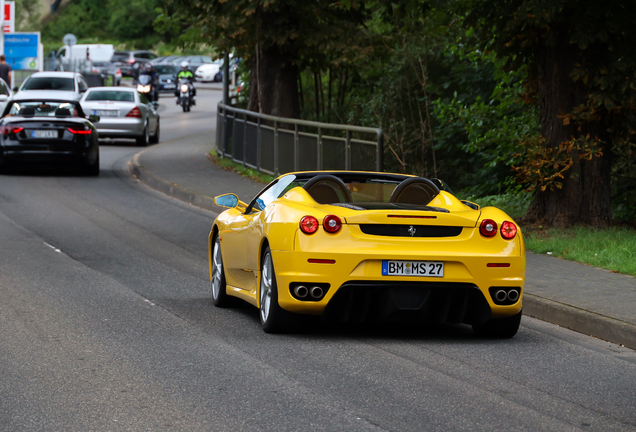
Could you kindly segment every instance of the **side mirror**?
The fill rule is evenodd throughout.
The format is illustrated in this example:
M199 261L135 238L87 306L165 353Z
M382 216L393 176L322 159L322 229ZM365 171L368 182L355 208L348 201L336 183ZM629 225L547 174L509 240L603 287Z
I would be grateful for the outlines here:
M100 116L96 115L89 115L88 118L92 123L96 123L100 121Z
M239 201L238 196L234 194L224 194L226 195L221 195L214 198L214 201L217 206L222 207L229 208L233 208L237 206Z
M14 93L18 92L19 88L20 87L16 86L15 87L14 86L12 90Z

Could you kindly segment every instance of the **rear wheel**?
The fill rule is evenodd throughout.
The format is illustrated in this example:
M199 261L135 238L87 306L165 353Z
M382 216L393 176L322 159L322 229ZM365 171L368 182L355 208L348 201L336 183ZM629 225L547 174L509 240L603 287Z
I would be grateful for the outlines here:
M95 160L92 164L90 162L86 162L86 165L85 165L83 170L85 175L88 176L99 176L100 168L100 162L99 153L97 153L97 156Z
M150 138L150 143L152 144L156 144L159 142L160 138L160 120L158 117L157 121L157 125L156 127L155 134L151 137Z
M141 146L143 147L148 146L149 142L149 134L147 124L144 128L142 136L137 138L136 141L137 146Z
M503 339L512 338L518 331L521 321L522 311L517 314L509 317L494 319L480 325L472 325L475 334L482 337Z
M261 262L260 302L260 318L263 330L267 333L281 333L288 332L292 327L294 316L289 312L281 308L278 302L278 292L276 279L270 247L265 248Z

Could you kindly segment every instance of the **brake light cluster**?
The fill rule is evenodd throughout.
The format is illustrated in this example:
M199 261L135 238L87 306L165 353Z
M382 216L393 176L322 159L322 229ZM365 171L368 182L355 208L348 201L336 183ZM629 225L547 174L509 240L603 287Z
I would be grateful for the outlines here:
M23 127L11 126L2 126L1 131L2 135L7 136L10 134L17 134L21 132L21 131L25 129Z
M342 225L342 221L338 216L334 215L327 215L323 220L323 228L326 232L331 233L336 233L341 229ZM301 218L300 224L300 229L306 234L311 234L315 233L318 229L319 225L319 221L313 216L308 215Z
M482 236L487 237L492 237L496 235L498 230L497 224L494 220L490 219L484 219L481 223L479 229ZM516 235L518 230L517 226L512 222L508 221L504 221L501 226L500 231L501 235L504 239L509 240L513 239Z
M141 118L142 116L141 109L140 111L139 107L135 106L125 117Z
M74 135L89 135L91 134L91 130L86 128L81 129L76 127L70 127L66 129Z

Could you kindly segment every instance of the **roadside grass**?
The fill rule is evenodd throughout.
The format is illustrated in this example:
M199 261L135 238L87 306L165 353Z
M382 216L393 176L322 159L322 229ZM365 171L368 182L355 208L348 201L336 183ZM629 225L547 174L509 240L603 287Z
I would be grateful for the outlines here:
M226 170L235 172L243 176L262 183L267 184L274 180L276 177L271 175L259 172L254 169L247 167L245 167L241 164L237 163L226 157L222 158L217 155L216 151L212 151L208 153L209 159L213 161L218 166Z
M565 229L534 227L524 227L523 232L527 249L539 254L546 254L610 270L614 272L636 276L636 230L624 227L613 227L601 229L580 226Z
M537 226L522 226L526 249L538 254L545 254L629 275L636 276L636 230L628 227L613 227L602 229L581 226L562 229ZM525 214L532 200L532 194L521 192L482 197L469 196L464 199L478 204L483 207L488 206L498 207L504 211L512 218L517 220ZM208 154L210 159L223 169L236 172L244 176L263 183L270 183L275 177L246 167L227 158L219 158L214 150Z

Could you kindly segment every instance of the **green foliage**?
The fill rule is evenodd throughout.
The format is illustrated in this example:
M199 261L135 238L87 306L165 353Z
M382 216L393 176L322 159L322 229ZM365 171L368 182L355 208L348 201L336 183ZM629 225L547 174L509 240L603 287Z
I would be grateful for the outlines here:
M463 44L460 40L446 49L445 56L452 61L455 69L459 67L463 76L480 76L482 81L470 82L468 86L463 86L462 94L454 91L451 100L442 97L434 101L436 115L440 123L436 135L440 146L453 145L453 141L462 143L462 150L471 154L476 170L469 176L462 176L473 185L471 189L474 193L487 194L498 193L506 190L512 185L511 172L513 165L521 162L520 143L530 137L538 137L539 129L538 108L525 98L523 82L526 78L526 68L515 71L503 69L507 59L498 59L494 53L478 50L476 46ZM485 84L494 84L491 94L481 97ZM480 72L485 69L492 74L491 78L482 77Z
M163 0L105 0L74 0L45 23L41 30L44 40L52 45L57 44L62 45L62 39L65 34L72 33L76 35L79 40L88 40L94 43L108 43L105 41L116 41L115 45L121 45L131 48L148 48L159 42L160 38L153 28L153 23L156 17L156 9Z
M562 187L562 182L558 179L579 168L581 158L607 157L612 159L612 183L620 182L621 186L613 188L613 200L620 200L614 207L622 214L636 206L636 193L629 196L621 191L624 184L636 184L633 156L636 149L636 57L633 53L636 34L633 18L636 14L636 2L617 0L598 1L594 0L459 0L456 4L462 11L470 11L468 22L486 40L493 36L493 49L503 56L508 56L508 66L516 69L529 65L529 70L535 72L530 77L528 89L535 92L541 79L544 85L555 77L537 75L541 64L554 65L553 71L565 71L569 76L570 83L561 82L563 94L568 94L570 107L564 111L557 94L543 95L544 105L562 120L564 129L572 139L557 143L547 135L542 147L550 147L551 151L535 151L527 166L520 168L521 180L543 191Z
M515 220L519 219L526 214L527 211L533 198L533 194L517 190L512 190L504 194L487 196L468 195L462 199L479 204L482 207L491 206L496 207L502 210Z

